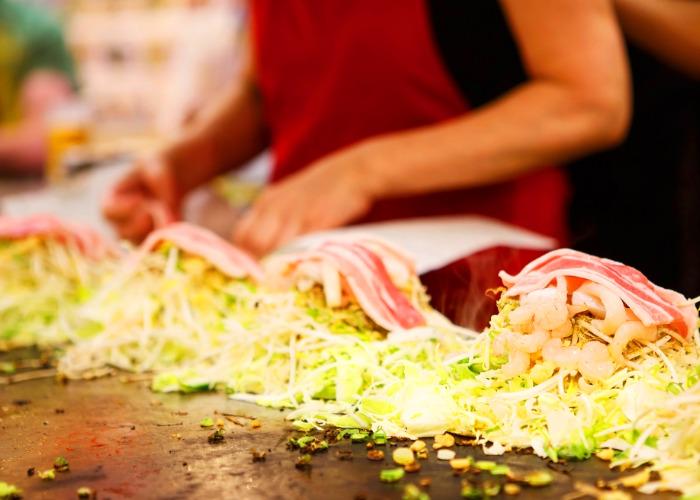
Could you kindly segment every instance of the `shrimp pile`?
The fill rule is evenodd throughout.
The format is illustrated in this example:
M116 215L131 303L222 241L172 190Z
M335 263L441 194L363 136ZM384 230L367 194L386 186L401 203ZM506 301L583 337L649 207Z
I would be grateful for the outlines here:
M568 250L559 250L541 257L539 266L531 264L517 276L502 275L504 282L511 287L504 290L501 305L506 328L493 337L493 355L508 357L502 368L504 376L512 377L525 373L538 361L548 362L556 368L576 371L589 381L594 382L608 378L619 368L626 367L635 368L634 354L641 349L650 350L663 359L664 355L659 346L674 343L687 344L686 337L697 331L697 313L691 303L681 296L651 284L638 271L616 263ZM591 273L585 269L585 265L600 267ZM580 268L572 267L571 262L578 258ZM596 280L582 278L584 274L592 275ZM509 302L509 308L504 308L504 301ZM541 287L543 278L548 283ZM532 285L538 278L541 283ZM566 259L564 265L557 262Z

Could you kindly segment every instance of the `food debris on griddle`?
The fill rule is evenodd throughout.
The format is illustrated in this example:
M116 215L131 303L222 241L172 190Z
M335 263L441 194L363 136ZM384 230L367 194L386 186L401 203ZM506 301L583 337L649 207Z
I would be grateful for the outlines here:
M253 463L262 462L266 461L266 453L267 452L254 449L252 451L251 449L252 461Z
M521 492L521 488L518 484L512 483L506 483L503 489L505 494L508 495L517 495Z
M219 428L209 435L207 439L210 444L218 444L223 442L225 438L224 435L224 430L220 428Z
M450 466L453 470L464 471L468 470L472 466L473 462L473 457L465 457L463 458L455 458L449 461Z
M482 483L482 489L484 494L487 498L496 496L500 493L501 489L501 485L497 482L491 480L487 480Z
M88 487L80 487L77 491L77 496L80 500L81 499L93 500L97 498L96 492L92 489Z
M392 483L397 482L404 477L405 473L404 468L393 468L391 469L385 469L381 470L379 475L380 481L388 483Z
M412 473L417 472L421 470L421 465L419 462L415 461L414 462L404 465L404 470L407 472Z
M511 471L507 474L510 481L525 484L532 487L542 487L550 485L553 482L554 478L549 471L542 469L540 470L535 470L527 472L523 474L518 474Z
M449 434L444 434L435 436L433 446L432 444L433 449L438 450L442 448L452 448L455 444L455 439L453 435Z
M428 494L420 490L420 488L414 484L410 483L404 487L402 499L405 500L431 500Z
M12 362L0 362L0 373L2 373L8 375L14 374L16 371L16 367L14 363Z
M351 461L353 458L353 454L352 450L336 450L335 454L338 459L342 461Z
M427 449L427 445L424 441L419 439L419 440L414 441L410 446L410 448L412 451L417 453L423 451Z
M69 464L66 458L62 456L59 456L54 459L53 465L54 469L59 472L67 472L71 469L70 468Z
M295 464L295 467L300 470L309 470L311 469L311 465L312 457L310 454L303 454L298 457Z
M484 490L480 488L468 480L462 480L462 481L460 494L462 498L475 499L481 499L486 497Z
M17 500L22 498L22 490L16 486L2 481L0 481L0 499L5 500Z
M291 437L288 441L288 448L292 450L297 449L302 453L314 454L318 452L327 450L329 446L328 442L324 439L310 435L306 435L296 439Z
M54 468L43 471L38 472L38 476L40 479L49 481L55 479L55 471Z

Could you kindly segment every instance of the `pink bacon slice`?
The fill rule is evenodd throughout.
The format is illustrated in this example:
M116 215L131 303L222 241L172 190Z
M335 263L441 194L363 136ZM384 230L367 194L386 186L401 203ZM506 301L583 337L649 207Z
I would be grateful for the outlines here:
M78 249L86 257L97 260L110 256L115 256L119 254L117 247L106 240L95 230L85 225L64 221L50 214L37 214L19 218L5 217L0 217L0 239L7 239L16 240L35 236L54 239L67 245L71 245Z
M141 245L134 257L133 266L162 242L170 242L182 250L198 256L206 260L223 273L232 278L241 278L250 277L257 281L262 281L263 272L257 261L243 251L235 247L209 230L190 224L181 222L168 225L151 233Z
M395 260L399 264L405 267L406 271L413 275L417 274L414 260L400 249L381 239L373 237L363 237L355 241L356 244L360 245L376 254L378 256L384 261L387 259Z
M326 241L308 253L310 257L323 259L332 264L345 279L359 304L368 316L376 323L389 331L412 328L425 324L425 318L402 293L392 281L381 259L371 250L360 242Z
M505 296L517 296L547 287L558 277L576 278L593 282L602 285L618 295L646 327L668 325L685 337L697 327L698 312L681 294L654 285L638 270L620 263L569 249L559 249L548 253L529 263L516 276L501 271L499 275L507 289Z

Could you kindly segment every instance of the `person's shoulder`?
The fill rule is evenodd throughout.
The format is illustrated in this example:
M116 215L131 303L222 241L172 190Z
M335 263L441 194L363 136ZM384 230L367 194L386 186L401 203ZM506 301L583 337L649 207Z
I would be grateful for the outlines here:
M59 20L51 9L47 7L42 7L27 1L17 0L0 0L0 16L14 28L31 37L37 34L59 32L60 34L61 29Z

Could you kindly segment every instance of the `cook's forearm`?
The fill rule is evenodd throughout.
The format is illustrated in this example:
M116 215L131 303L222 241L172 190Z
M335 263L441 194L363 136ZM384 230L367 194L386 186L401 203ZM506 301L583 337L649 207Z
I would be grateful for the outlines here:
M166 148L164 153L173 167L179 187L183 192L187 192L223 173L238 168L261 152L266 146L264 129L259 102L254 88L248 84L243 84L225 95L179 137L176 141Z
M616 0L615 5L621 23L625 32L632 40L668 63L696 78L700 79L700 2L693 0Z
M395 196L462 187L473 187L511 179L536 168L568 161L584 153L605 148L619 141L625 134L629 117L629 103L608 102L604 97L589 98L556 82L536 81L523 85L495 102L462 117L438 125L378 138L366 144L370 188L377 197Z

